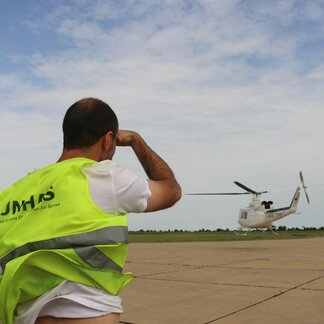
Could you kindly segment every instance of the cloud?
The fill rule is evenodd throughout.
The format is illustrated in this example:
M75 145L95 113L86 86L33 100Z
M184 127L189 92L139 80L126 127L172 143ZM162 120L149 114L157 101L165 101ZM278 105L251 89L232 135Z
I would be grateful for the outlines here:
M2 59L15 69L0 75L0 117L6 126L0 131L2 149L10 154L10 163L15 163L15 151L19 150L21 137L26 138L26 151L32 152L26 167L33 167L33 158L37 156L39 165L55 158L61 148L60 124L67 107L81 97L94 96L107 101L118 113L122 127L138 129L172 166L186 189L193 189L193 183L202 190L216 190L228 185L230 191L235 175L257 183L295 182L295 175L301 165L309 168L310 178L315 179L321 173L323 137L320 123L323 119L323 18L322 1L276 1L269 2L251 1L217 1L211 0L189 1L88 1L50 2L31 7L23 19L25 42L29 47L10 47L11 52ZM120 152L117 157L126 166L134 157L128 152ZM208 214L214 205L204 200ZM181 206L186 209L193 202L185 200ZM6 135L13 133L12 138L8 141ZM18 31L18 24L10 27ZM130 167L137 169L135 162ZM212 225L216 221L207 219Z

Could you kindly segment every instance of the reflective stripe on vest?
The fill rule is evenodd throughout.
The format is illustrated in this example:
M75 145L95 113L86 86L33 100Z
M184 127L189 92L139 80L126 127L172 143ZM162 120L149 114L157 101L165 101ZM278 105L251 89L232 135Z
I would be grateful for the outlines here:
M111 269L121 272L123 269L98 249L93 245L115 244L122 243L128 243L128 232L126 226L112 226L85 233L61 237L40 241L28 243L15 249L0 260L0 269L4 270L5 265L13 259L37 250L48 249L55 249L74 248L75 252L86 262L90 265L96 268Z
M116 263L110 258L100 251L100 250L93 246L90 246L86 247L74 248L74 250L78 255L78 256L91 266L94 268L103 269L109 269L114 270L118 272L122 272L123 269Z

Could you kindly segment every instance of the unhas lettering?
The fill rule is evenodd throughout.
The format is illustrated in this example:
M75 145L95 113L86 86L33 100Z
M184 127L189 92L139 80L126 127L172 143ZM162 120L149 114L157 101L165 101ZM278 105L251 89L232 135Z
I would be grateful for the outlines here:
M55 194L53 190L53 189L52 185L49 190L47 192L38 194L39 195L32 195L28 198L23 200L14 200L7 202L6 206L5 206L4 210L1 211L0 215L3 216L11 216L23 211L31 210L41 203L53 200L55 198Z

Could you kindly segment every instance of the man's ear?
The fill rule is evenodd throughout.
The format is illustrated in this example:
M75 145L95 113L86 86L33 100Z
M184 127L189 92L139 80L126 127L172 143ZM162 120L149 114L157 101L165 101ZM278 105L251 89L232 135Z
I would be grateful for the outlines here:
M103 149L107 150L108 149L113 145L113 133L114 132L111 131L107 132L104 136L103 134L102 141Z

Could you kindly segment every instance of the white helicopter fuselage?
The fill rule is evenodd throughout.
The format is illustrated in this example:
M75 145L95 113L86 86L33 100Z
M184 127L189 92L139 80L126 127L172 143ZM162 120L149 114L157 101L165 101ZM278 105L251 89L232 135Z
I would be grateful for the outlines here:
M270 228L274 222L291 214L296 213L299 199L300 195L300 187L297 187L291 203L289 207L286 207L274 209L272 207L272 202L261 202L261 199L258 197L253 197L251 202L248 207L240 209L238 222L241 227L250 228Z

